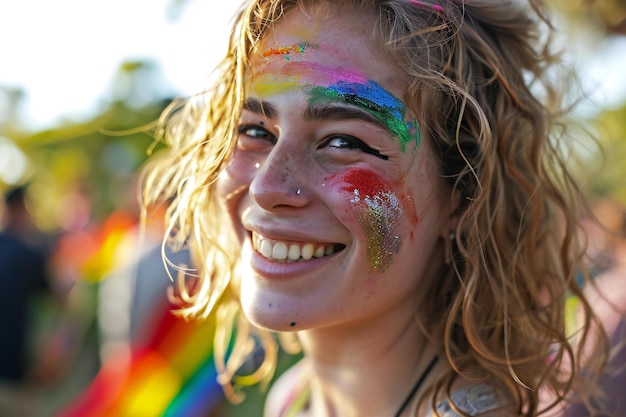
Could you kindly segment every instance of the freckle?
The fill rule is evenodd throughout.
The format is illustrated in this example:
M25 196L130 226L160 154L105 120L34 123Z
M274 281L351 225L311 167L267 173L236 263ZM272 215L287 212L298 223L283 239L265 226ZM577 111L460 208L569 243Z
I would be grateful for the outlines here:
M295 327L296 326L296 322L291 322L290 325L291 327Z
M263 121L259 121L259 125L264 126L264 122Z
M269 302L268 307L272 308L270 307L273 307L273 305L274 304L270 303Z

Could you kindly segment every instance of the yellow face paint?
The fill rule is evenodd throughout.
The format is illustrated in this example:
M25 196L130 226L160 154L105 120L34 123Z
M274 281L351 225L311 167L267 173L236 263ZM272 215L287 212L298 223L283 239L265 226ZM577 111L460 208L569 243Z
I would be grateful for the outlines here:
M364 77L357 73L343 68L302 61L282 61L270 61L264 65L261 74L252 77L251 93L262 99L276 95L296 91L306 91L310 96L309 103L330 102L339 102L360 107L377 118L386 126L388 131L395 135L399 139L402 153L404 153L408 144L415 141L414 149L420 145L421 135L417 121L413 118L413 122L405 121L407 109L402 101L394 96L377 83Z

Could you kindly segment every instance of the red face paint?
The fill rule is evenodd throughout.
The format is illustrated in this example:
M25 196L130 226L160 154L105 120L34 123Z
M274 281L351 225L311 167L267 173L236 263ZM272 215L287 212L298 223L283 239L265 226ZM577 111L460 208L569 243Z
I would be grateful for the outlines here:
M397 230L398 224L404 213L399 200L389 184L373 171L368 169L358 168L348 170L344 173L333 177L328 181L332 184L343 183L341 188L345 193L357 219L363 228L367 241L367 255L371 271L384 272L389 266L393 258L398 252L401 246L401 240Z

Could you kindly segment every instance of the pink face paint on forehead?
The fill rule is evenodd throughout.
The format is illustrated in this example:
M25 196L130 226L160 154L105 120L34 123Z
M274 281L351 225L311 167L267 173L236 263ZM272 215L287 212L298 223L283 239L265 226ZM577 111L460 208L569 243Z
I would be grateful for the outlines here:
M288 45L277 45L261 50L251 70L248 83L252 83L255 87L250 91L265 94L258 97L262 99L275 94L286 92L293 88L302 88L306 86L326 86L343 82L355 84L366 84L369 80L358 72L352 69L336 65L328 65L315 62L316 58L320 63L329 58L334 58L336 62L342 62L346 60L342 51L337 46L326 43L321 44L313 40L317 36L304 36L300 34L302 40L296 43ZM297 27L299 32L301 27Z
M363 228L367 242L367 254L370 272L383 272L390 266L393 259L400 249L402 244L397 228L403 215L403 211L400 201L392 190L392 186L370 169L353 168L330 178L327 182L334 186L340 186L342 191L346 196L358 221Z
M255 86L267 83L291 83L298 82L300 89L304 86L323 86L340 82L364 84L368 81L365 77L358 73L344 68L316 63L310 62L292 61L287 63L275 62L263 65L262 71L257 74L253 73L251 79Z
M263 99L279 94L309 88L310 103L320 103L339 102L359 107L376 117L386 126L387 130L397 136L400 142L401 151L404 153L409 142L414 142L414 149L420 145L421 135L416 119L411 122L405 120L407 109L403 102L375 82L352 70L336 66L325 65L315 62L281 62L273 61L264 66L261 74L252 77L252 93Z
M312 61L316 59L323 59L328 56L336 58L337 62L341 62L345 60L340 49L334 46L326 44L320 44L314 41L304 40L295 44L283 46L276 46L262 50L260 56L252 67L250 81L261 82L264 75L271 74L270 78L264 80L271 82L280 82L288 78L292 79L297 78L302 85L325 85L339 82L364 83L368 80L358 72L346 67L327 65ZM290 59L285 59L286 55Z

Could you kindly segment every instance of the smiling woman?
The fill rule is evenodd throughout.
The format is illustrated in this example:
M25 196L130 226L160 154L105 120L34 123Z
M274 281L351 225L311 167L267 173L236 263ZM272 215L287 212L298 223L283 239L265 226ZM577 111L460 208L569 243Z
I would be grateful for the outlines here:
M577 348L565 329L564 304L567 293L579 294L585 320L577 341L588 347L589 324L595 319L573 275L582 268L577 211L585 203L554 144L558 110L546 107L534 96L525 80L541 83L552 98L559 95L545 75L546 64L558 62L547 48L538 50L539 25L549 23L537 1L524 8L516 1L493 0L420 2L408 0L250 0L242 8L216 87L165 112L161 134L172 148L146 168L144 193L147 206L166 197L169 201L169 243L191 248L198 271L190 277L182 274L172 295L179 300L181 316L203 318L217 316L215 352L224 391L237 401L239 386L272 379L276 360L276 335L296 337L305 357L272 385L264 416L533 416L538 414L539 392L551 392L556 402L564 401L579 381ZM593 381L604 362L602 337L584 375ZM241 374L245 360L257 345L265 358L251 376ZM231 354L225 358L232 334L237 333Z

